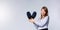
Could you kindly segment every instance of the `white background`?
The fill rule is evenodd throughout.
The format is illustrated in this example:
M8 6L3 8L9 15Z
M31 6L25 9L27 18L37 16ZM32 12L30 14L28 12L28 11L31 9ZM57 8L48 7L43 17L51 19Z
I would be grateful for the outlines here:
M29 22L27 16L26 17L26 12L29 11L32 13L34 11L38 12L37 13L37 15L35 19L37 20L38 19L40 14L40 10L42 6L47 6L49 10L48 9L50 18L49 23L49 30L60 30L60 0L0 0L0 30L35 30L35 29L34 25Z

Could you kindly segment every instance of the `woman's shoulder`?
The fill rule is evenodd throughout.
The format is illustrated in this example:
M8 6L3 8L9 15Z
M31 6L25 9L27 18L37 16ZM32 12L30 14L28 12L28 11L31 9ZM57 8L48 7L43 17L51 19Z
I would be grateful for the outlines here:
M45 16L48 17L49 19L49 16Z
M49 16L46 16L45 19L49 19Z
M47 16L44 18L42 19L49 18L49 16L48 16ZM38 20L42 20L40 16L38 19Z

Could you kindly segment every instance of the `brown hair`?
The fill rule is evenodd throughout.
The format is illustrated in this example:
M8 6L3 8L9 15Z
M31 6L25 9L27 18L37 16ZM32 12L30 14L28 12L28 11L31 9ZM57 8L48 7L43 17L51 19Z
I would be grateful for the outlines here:
M47 16L48 16L48 8L45 6L44 6L40 9L42 10L43 8L46 13L44 16L44 17ZM43 18L41 14L41 20Z

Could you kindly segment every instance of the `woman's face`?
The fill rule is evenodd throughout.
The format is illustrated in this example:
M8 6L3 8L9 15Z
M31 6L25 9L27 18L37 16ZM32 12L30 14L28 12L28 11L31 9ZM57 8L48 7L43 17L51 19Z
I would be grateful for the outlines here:
M41 14L43 17L46 13L43 8L42 10L41 8Z

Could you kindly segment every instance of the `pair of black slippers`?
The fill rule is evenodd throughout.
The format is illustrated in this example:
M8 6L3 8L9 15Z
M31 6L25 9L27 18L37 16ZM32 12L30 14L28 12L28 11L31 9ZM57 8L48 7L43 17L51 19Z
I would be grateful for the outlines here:
M35 18L37 13L34 11L32 15L31 14L28 10L27 15L28 19L34 18L33 19Z

